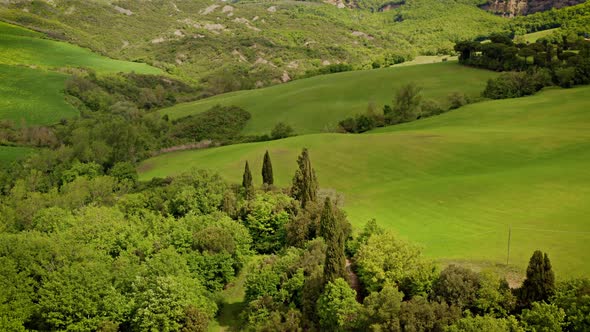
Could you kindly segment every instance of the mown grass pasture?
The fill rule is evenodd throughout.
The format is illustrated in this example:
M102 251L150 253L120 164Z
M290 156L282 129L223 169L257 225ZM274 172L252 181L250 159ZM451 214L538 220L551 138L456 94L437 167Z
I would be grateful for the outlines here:
M336 190L344 194L343 204L353 225L359 227L371 218L396 231L403 237L423 245L427 254L441 260L466 261L487 264L505 264L507 259L508 231L512 229L510 264L520 268L526 266L531 252L539 248L549 253L558 275L563 277L590 273L590 265L586 264L585 252L590 251L590 161L590 135L586 129L589 125L590 88L550 89L531 97L476 103L442 115L406 124L384 128L365 134L320 134L299 136L282 140L166 154L145 161L140 167L142 180L177 174L192 167L204 168L219 172L231 182L241 182L244 161L249 160L256 184L261 182L260 169L264 152L267 148L271 153L277 185L288 186L296 167L296 158L303 147L308 147L322 188Z
M413 82L422 88L424 99L433 99L446 106L448 95L454 92L461 92L472 98L478 98L488 79L497 76L494 72L460 66L454 61L434 64L348 72L319 76L261 89L229 93L189 103L181 104L160 111L161 115L166 114L172 119L178 118L205 111L218 104L239 106L251 113L252 117L244 130L244 134L268 134L275 124L282 121L292 126L297 134L319 133L334 130L340 120L352 115L366 112L369 104L373 102L378 109L382 108L384 104L391 104L395 91L404 85Z

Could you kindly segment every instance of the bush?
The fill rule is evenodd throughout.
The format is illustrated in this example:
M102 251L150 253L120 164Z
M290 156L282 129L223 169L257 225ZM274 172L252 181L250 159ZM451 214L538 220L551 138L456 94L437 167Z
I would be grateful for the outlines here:
M292 127L282 122L278 122L272 130L271 133L271 138L277 140L275 139L280 139L289 137L294 135L294 131Z
M179 119L173 122L173 127L170 134L173 139L180 140L181 142L190 141L194 142L206 139L216 140L224 142L232 141L237 138L251 116L247 111L235 106L223 106L217 105L205 112Z

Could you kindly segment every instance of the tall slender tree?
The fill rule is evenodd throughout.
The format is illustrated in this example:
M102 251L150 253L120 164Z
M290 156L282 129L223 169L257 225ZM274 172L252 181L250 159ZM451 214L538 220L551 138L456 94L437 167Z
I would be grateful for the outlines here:
M273 171L272 164L268 150L267 150L264 156L263 162L262 171L263 184L268 185L273 185L274 183Z
M300 201L303 208L308 204L306 203L316 201L317 197L318 184L314 170L312 167L308 151L305 147L297 160L298 168L293 179L291 191L291 196Z
M548 299L555 291L555 276L552 270L552 266L547 254L537 250L533 254L529 262L526 273L526 278L518 292L520 304L525 307L527 307L533 302L543 301Z
M249 166L248 161L246 161L243 177L242 186L244 189L246 199L250 199L253 198L254 194L254 190L252 176Z
M344 233L334 213L331 200L328 196L325 201L320 221L320 236L322 236L326 242L327 247L324 268L324 283L333 282L338 278L346 278L346 263L344 243Z

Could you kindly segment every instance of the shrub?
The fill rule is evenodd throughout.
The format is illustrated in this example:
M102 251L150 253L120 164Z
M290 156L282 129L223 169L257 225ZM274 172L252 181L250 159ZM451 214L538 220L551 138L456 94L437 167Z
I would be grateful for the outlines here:
M294 134L294 131L292 127L282 122L280 122L275 125L271 132L271 138L274 139L280 139L295 135Z

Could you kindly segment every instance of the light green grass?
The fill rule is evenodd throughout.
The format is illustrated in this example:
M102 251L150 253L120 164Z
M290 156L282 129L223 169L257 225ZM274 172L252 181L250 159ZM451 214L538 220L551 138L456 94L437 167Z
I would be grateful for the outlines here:
M548 252L559 277L590 274L590 267L585 254L590 251L590 135L587 129L590 124L590 86L567 90L549 90L532 97L478 103L435 117L360 135L342 134L321 134L302 136L276 141L230 146L206 150L177 152L152 158L141 165L141 179L174 175L193 167L215 170L232 182L240 182L244 161L249 160L256 184L261 182L259 171L264 151L268 149L272 158L276 183L280 186L288 186L296 165L296 157L304 146L309 148L321 187L336 189L345 195L344 206L353 225L359 227L372 217L409 240L422 244L429 256L446 261L455 260L500 264L506 261L508 227L512 225L512 249L510 262L514 267L524 269L533 251L539 249Z
M34 152L36 149L24 147L20 147L0 146L0 168L8 165L13 162L21 159Z
M523 37L525 42L530 43L535 43L537 40L548 36L559 30L559 28L553 28L555 29L550 29L539 31L533 33L525 34Z
M73 67L85 67L94 69L99 72L134 72L146 74L161 74L161 70L142 63L138 63L111 59L97 54L89 50L67 43L41 38L42 36L33 32L27 34L25 29L20 28L4 23L0 22L0 64L17 65L24 65L48 68Z
M42 38L42 34L0 21L0 119L11 120L20 126L23 121L28 125L46 125L53 124L62 119L74 117L78 114L77 110L65 101L63 92L68 75L58 72L64 67L83 67L93 69L100 73L129 72L134 72L146 74L162 74L161 70L142 63L115 60L93 53L89 50L70 44Z
M55 123L64 118L70 118L75 116L79 113L75 108L66 102L64 98L63 91L65 82L68 76L64 74L53 72L13 66L4 65L0 64L0 77L2 77L0 84L0 117L4 120L11 120L17 125L25 124L29 125L34 124L50 124Z
M240 106L253 115L245 129L245 134L268 134L277 122L283 121L291 125L298 134L319 133L335 128L338 122L349 116L366 112L369 103L374 102L379 109L385 104L391 104L395 91L405 84L414 82L423 88L424 98L432 98L444 105L450 93L460 91L472 97L478 96L485 86L486 80L498 74L493 72L461 66L454 62L349 72L318 76L267 88L230 93L194 102L177 105L160 111L173 119L205 111L216 104Z

